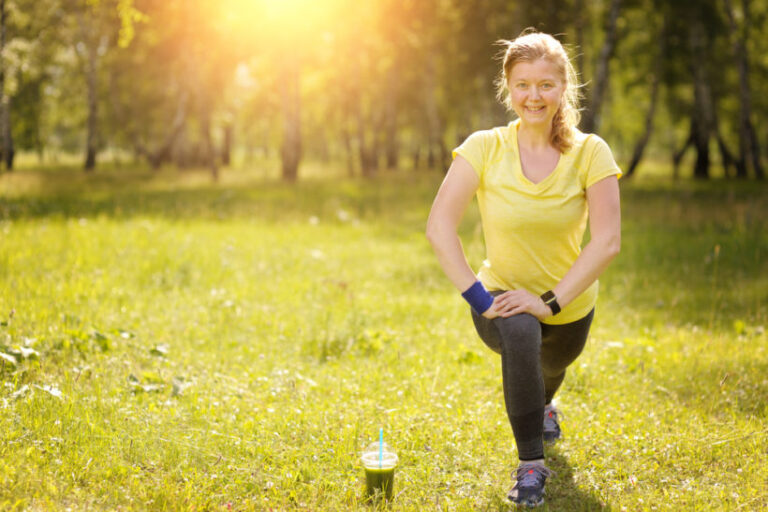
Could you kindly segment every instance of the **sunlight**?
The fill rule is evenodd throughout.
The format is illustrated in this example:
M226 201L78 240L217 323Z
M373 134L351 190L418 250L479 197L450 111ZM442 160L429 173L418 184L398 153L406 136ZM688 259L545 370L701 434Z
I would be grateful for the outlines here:
M325 29L331 24L339 24L343 22L337 15L340 0L222 0L220 4L220 11L227 23L234 27L239 27L244 30L255 32L258 27L279 35L295 35L314 30Z

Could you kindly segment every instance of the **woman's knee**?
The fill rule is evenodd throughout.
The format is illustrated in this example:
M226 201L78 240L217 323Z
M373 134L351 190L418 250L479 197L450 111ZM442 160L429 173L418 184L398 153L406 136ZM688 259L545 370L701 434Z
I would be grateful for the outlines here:
M501 346L502 350L512 353L526 352L527 353L534 352L539 354L541 346L541 326L538 320L533 316L527 313L524 313L505 318L501 317L496 318L492 321L496 326L500 334Z

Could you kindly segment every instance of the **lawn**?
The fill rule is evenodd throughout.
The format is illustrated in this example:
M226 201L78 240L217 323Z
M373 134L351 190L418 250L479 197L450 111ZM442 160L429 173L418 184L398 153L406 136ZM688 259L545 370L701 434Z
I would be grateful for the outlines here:
M467 307L442 274L423 235L426 216L441 176L435 173L384 173L374 181L311 179L294 186L263 181L258 172L226 171L222 183L211 185L204 174L116 169L89 176L67 168L0 174L0 510L511 510L505 498L517 457L503 405L499 360L475 335ZM768 510L768 426L768 184L668 182L622 182L623 251L602 278L596 320L585 352L570 370L559 397L565 439L546 452L555 475L548 483L545 510ZM360 451L378 437L379 427L400 457L392 503L365 504ZM482 260L482 239L474 207L462 223L461 235L474 267Z

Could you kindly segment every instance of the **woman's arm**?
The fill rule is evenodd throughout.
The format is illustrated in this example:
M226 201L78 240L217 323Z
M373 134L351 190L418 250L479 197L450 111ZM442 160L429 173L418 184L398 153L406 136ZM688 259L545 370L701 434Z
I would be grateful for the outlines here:
M466 159L458 155L451 165L432 206L427 223L426 235L434 250L442 268L449 279L459 291L465 292L478 280L467 261L457 232L460 221L479 185L479 179L471 165ZM482 314L487 318L498 317L496 298L490 307Z
M591 238L569 271L553 290L561 307L565 306L588 288L602 273L620 251L621 239L621 218L618 180L616 176L609 176L594 184L586 190L589 213L589 221Z
M460 292L466 291L477 279L467 261L457 232L459 224L464 213L479 185L479 178L469 162L458 154L450 167L433 203L427 223L426 235L435 252L440 265L449 279Z
M589 213L591 239L564 277L553 290L561 307L566 306L589 287L600 275L619 252L621 236L620 227L620 204L618 180L616 176L609 176L590 186L586 191ZM525 290L513 290L498 296L496 304L500 316L506 317L525 312L529 313L541 319L551 316L551 310L539 297Z

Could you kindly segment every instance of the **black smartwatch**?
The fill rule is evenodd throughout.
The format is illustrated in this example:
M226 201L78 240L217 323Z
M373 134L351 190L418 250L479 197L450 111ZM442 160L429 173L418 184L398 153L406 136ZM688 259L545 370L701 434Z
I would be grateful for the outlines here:
M553 316L558 314L561 310L561 308L557 301L557 299L553 291L549 290L540 296L540 297L547 306L549 306L552 312Z

